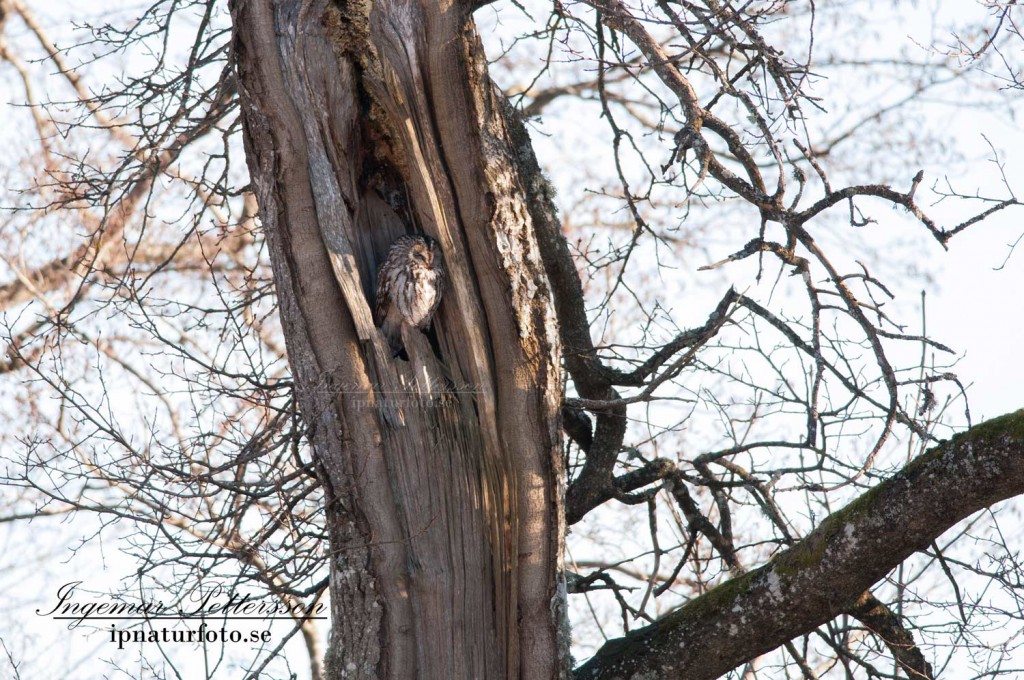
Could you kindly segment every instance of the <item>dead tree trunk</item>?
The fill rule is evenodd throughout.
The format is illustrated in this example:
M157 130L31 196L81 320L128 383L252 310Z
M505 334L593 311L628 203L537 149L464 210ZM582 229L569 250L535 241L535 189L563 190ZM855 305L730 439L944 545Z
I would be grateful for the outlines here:
M236 0L232 4L235 52L248 162L270 253L296 390L326 494L331 556L332 637L327 655L328 677L410 679L555 678L566 672L567 650L560 647L557 623L561 509L557 411L560 401L559 346L549 291L500 94L492 87L468 5L410 1ZM417 231L433 235L443 248L451 280L430 336L413 333L406 337L409 361L391 358L370 314L375 268L394 236Z

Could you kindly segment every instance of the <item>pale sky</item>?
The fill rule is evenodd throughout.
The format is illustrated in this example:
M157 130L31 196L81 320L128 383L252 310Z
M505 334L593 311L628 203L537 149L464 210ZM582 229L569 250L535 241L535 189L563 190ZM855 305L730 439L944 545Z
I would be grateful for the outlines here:
M1024 210L1007 210L953 239L947 254L921 230L917 261L889 262L894 271L911 266L928 270L935 276L935 284L927 290L929 334L964 356L955 370L968 384L974 422L1024 407L1024 362L1020 358L1024 337L1024 242L999 271L1010 252L1008 246L1024 234ZM31 614L40 601L66 581L86 577L94 589L131 572L132 566L118 554L114 544L97 545L73 558L64 547L95 528L90 518L76 517L61 525L43 519L32 526L10 525L0 526L0 566L17 567L26 543L43 553L44 566L32 570L29 581L2 583L5 619L0 625L0 636L30 656L44 650L65 656L57 660L76 670L53 672L52 678L96 678L93 658L114 658L105 642L87 639L78 632L54 631L54 625ZM961 190L993 184L993 164L984 161L989 152L982 131L1005 152L1006 173L1014 190L1024 197L1024 131L1002 111L953 111L947 106L939 106L924 124L945 128L948 141L960 148L967 158L980 159L955 178ZM540 128L550 136L534 134L538 154L560 189L559 200L570 204L580 187L575 171L601 157L600 150L588 150L576 135L583 133L578 120L556 120L552 114ZM925 42L935 27L888 21L874 42L863 46L868 55L872 45L911 45ZM700 320L708 302L718 299L720 279L703 290L688 288L687 310ZM906 285L899 290L904 309L916 310L920 285ZM960 214L946 204L930 209L947 226ZM290 649L299 677L304 677L305 667L297 638ZM693 257L687 281L700 281L695 268L706 263L704 253ZM24 113L0 107L0 126ZM942 167L927 167L927 178L942 177ZM729 253L724 244L716 244L714 254L721 258ZM917 315L906 314L904 320L917 320ZM923 12L931 5L921 2L918 6ZM54 652L55 635L62 641ZM26 677L43 678L30 672ZM12 96L0 97L13 103Z

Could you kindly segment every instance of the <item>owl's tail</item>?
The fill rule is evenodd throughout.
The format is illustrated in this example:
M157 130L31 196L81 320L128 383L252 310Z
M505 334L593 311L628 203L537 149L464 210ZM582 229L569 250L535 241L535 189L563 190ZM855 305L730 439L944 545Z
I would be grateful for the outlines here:
M401 329L401 320L395 318L395 315L389 314L382 323L381 330L388 342L392 357L399 356L404 347Z

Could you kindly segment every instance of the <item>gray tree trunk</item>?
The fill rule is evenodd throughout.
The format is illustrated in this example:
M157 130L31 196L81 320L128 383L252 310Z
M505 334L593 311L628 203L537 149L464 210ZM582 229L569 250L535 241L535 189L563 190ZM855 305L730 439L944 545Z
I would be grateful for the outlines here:
M559 342L547 283L501 96L491 85L468 6L428 2L358 2L234 0L235 49L247 158L268 244L299 406L307 423L326 497L331 556L332 635L327 656L327 677L401 679L557 678L567 672L567 655L558 632L562 516L557 414L561 399ZM451 279L434 325L435 341L417 332L405 336L409 362L391 358L370 314L375 268L395 235L420 230L440 240Z

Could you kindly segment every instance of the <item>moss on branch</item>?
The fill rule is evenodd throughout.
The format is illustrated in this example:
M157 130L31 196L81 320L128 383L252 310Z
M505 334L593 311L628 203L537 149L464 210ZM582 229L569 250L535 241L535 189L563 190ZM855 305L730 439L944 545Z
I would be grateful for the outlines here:
M864 592L914 552L931 544L939 535L978 510L1024 492L1024 409L987 421L932 448L892 476L828 517L809 535L756 570L722 584L651 625L609 642L575 673L578 680L652 680L667 679L710 680L756 656L769 651L855 607Z

